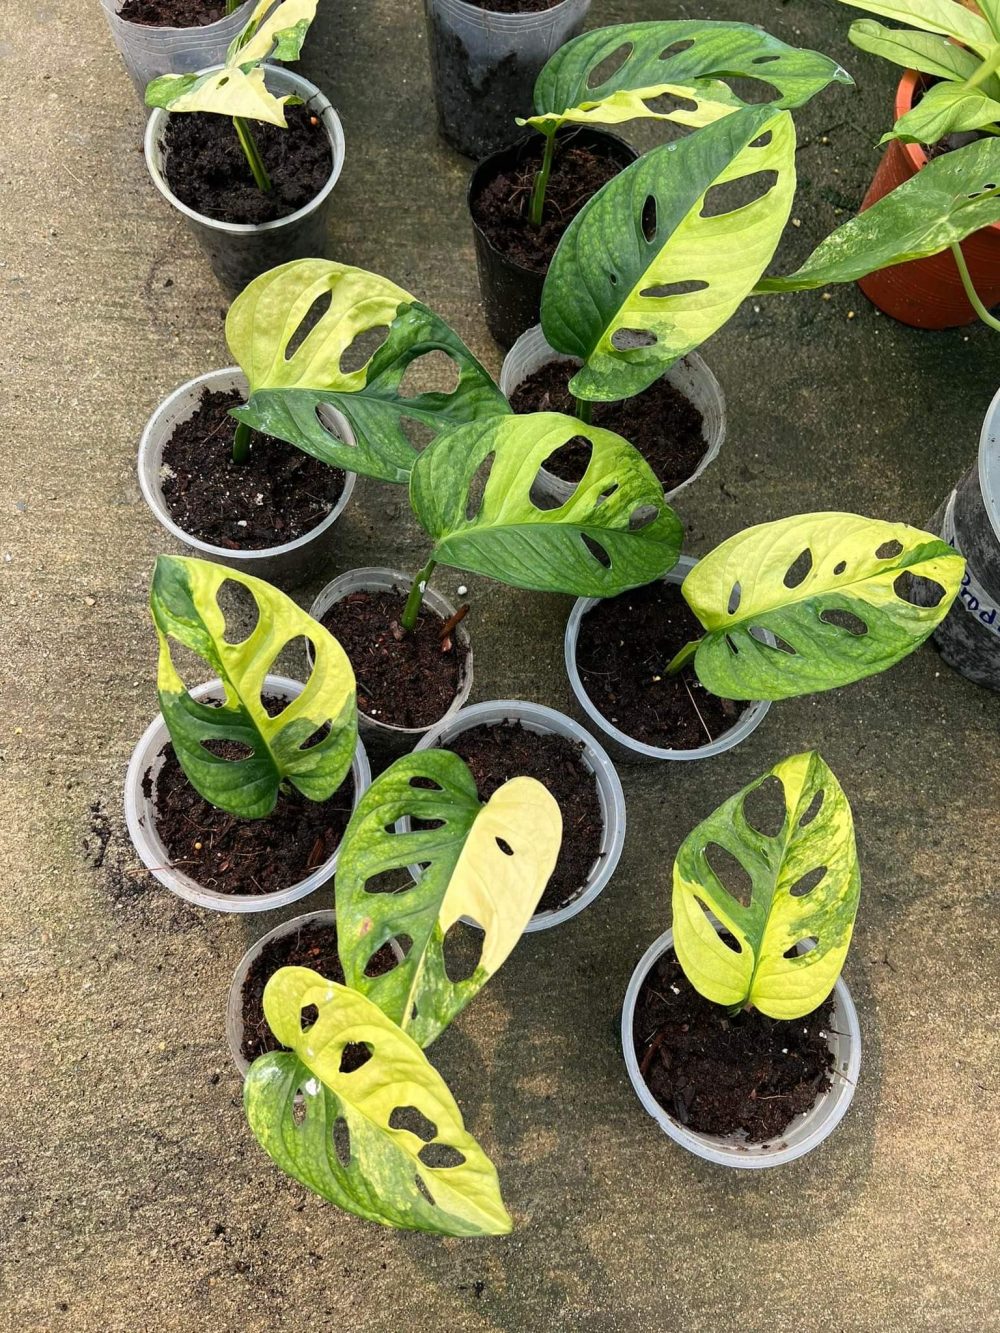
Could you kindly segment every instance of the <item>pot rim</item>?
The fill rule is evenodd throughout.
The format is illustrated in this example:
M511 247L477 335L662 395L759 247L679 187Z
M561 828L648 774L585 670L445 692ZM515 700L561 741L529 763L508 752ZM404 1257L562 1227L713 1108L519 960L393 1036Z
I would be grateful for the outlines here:
M111 12L119 23L136 32L152 32L168 34L183 34L187 35L204 33L209 34L245 9L249 11L252 7L252 0L241 0L236 9L210 24L183 27L161 24L140 24L122 17L120 12L125 0L114 0L110 5L102 0L103 7Z
M463 17L484 27L492 27L499 21L501 30L505 30L528 26L536 28L543 28L562 11L572 5L579 4L581 0L562 0L544 10L509 13L470 3L466 0L444 0L444 7L454 7Z

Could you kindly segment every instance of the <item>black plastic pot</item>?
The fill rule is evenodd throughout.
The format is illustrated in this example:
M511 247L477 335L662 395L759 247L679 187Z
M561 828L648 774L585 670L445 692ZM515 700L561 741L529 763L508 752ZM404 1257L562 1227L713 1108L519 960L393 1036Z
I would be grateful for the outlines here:
M507 351L524 331L539 322L541 296L546 274L526 267L494 246L475 220L474 204L485 187L502 171L517 166L538 142L538 135L531 134L484 159L472 173L467 198L474 235L478 275L486 322L492 336ZM640 155L619 137L599 130L577 128L566 131L559 136L560 145L571 141L576 146L587 148L618 163L623 170Z

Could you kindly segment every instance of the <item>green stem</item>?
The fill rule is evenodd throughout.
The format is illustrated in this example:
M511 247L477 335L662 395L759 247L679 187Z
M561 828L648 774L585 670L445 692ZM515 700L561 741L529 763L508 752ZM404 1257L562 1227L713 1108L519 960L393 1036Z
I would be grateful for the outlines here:
M239 6L242 0L226 0L226 5L225 12L227 16L233 13Z
M693 658L702 639L696 639L685 645L675 656L668 665L665 671L666 676L677 675Z
M995 50L965 82L964 87L969 90L977 88L1000 69L1000 44Z
M553 163L556 140L555 132L547 133L542 164L535 178L531 196L529 217L531 225L536 227L541 225L543 218L545 195Z
M250 426L244 422L239 422L233 438L232 457L234 463L243 464L248 461L252 431Z
M401 620L402 629L410 633L415 627L425 590L437 562L432 556L416 577L410 591Z
M573 399L575 416L586 425L590 425L592 420L592 405L591 401L578 399L574 397Z
M233 125L239 141L258 187L264 193L271 193L272 185L260 154L258 146L247 121L241 117L233 117Z
M960 245L953 242L950 247L960 275L965 292L975 312L983 322L993 329L1000 331L1000 320L994 317L984 305L974 287L971 276Z

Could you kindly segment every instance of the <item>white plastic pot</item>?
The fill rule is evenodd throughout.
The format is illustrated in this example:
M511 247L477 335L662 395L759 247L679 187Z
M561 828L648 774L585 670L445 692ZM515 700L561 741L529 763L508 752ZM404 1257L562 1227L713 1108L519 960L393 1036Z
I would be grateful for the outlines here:
M161 474L164 449L176 427L196 414L203 390L228 393L236 390L245 397L248 391L247 381L238 366L206 373L183 384L160 403L147 422L140 440L138 455L138 479L143 498L162 527L197 556L224 564L272 583L287 586L301 582L313 575L326 562L334 543L334 525L350 499L356 480L356 473L346 473L344 487L329 515L310 531L292 541L273 547L242 551L211 545L186 532L173 521L163 495ZM351 446L355 444L354 437L347 419L334 408L325 405L322 409L326 426Z
M139 97L143 101L146 86L151 80L165 74L181 74L192 73L224 62L228 46L249 20L256 0L246 0L232 13L211 24L184 28L158 27L126 21L120 17L121 0L100 0L114 42L122 57Z
M670 1138L699 1158L718 1165L741 1169L762 1169L782 1165L802 1157L826 1139L843 1119L853 1098L860 1069L861 1038L856 1009L844 980L838 979L834 991L834 1006L828 1041L834 1058L831 1089L819 1095L812 1109L796 1117L775 1142L748 1144L739 1135L723 1136L704 1134L685 1127L656 1101L641 1074L635 1052L633 1032L636 1003L641 986L656 961L673 947L673 930L668 930L651 945L635 968L626 993L621 1021L621 1040L629 1077L642 1105Z
M770 701L756 701L747 704L739 720L718 738L703 745L689 749L658 747L643 742L629 735L603 715L586 691L577 666L577 645L583 617L598 603L598 599L581 598L575 603L568 620L564 640L565 664L572 690L579 704L596 726L614 742L618 753L629 759L690 761L709 759L732 749L748 737L761 723L770 707ZM665 575L663 581L679 585L696 562L693 558L682 556L675 567Z
M220 912L251 913L270 911L302 899L333 877L339 855L339 848L306 878L282 890L260 895L226 894L209 889L170 864L168 852L157 832L155 812L156 777L162 767L161 752L171 739L162 715L157 715L136 746L127 769L124 797L126 822L133 845L143 863L160 883L180 897L197 906ZM351 770L354 809L371 783L371 773L364 746L359 737ZM302 692L303 684L281 676L267 675L262 688L269 693L292 700ZM220 680L212 680L190 691L196 701L224 700L224 688ZM143 781L147 772L152 772L152 790L149 798L143 793Z
M617 771L603 747L578 723L551 708L521 701L502 700L482 703L463 708L453 717L438 724L423 737L415 749L448 748L458 735L474 727L517 722L526 730L542 734L556 734L581 747L579 760L594 775L603 824L599 855L577 897L559 909L537 913L526 926L526 932L534 932L560 925L580 913L599 896L616 870L624 844L626 824L626 808L623 790ZM421 870L416 866L408 868L412 877L418 880Z

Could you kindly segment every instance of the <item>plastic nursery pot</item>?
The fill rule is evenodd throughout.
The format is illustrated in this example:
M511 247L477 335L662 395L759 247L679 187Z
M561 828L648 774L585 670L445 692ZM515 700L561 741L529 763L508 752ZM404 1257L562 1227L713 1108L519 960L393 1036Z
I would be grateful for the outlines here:
M530 113L535 80L545 63L557 49L581 31L592 0L563 0L550 8L527 13L502 13L461 0L425 0L432 79L440 133L454 149L476 159L507 145L517 134L515 118Z
M323 124L332 150L332 171L325 185L309 204L286 217L259 224L238 224L204 217L178 199L171 190L164 171L164 139L169 113L159 107L152 111L146 129L144 146L147 166L153 182L164 198L186 218L187 223L208 257L215 275L223 287L235 294L263 272L294 259L325 256L327 241L327 225L332 193L344 164L345 146L341 121L327 98L310 82L280 65L264 65L266 85L274 94L295 94Z
M160 753L171 740L162 715L157 715L136 746L128 767L124 792L126 821L133 845L142 862L160 883L180 897L197 906L220 912L253 913L272 910L302 899L333 877L340 848L306 878L282 890L260 895L227 894L208 889L170 864L169 855L157 832L155 813L156 778L161 768ZM353 804L355 808L372 780L365 747L359 737L350 773L353 786ZM267 675L262 689L278 696L294 699L302 692L303 684L278 675ZM224 688L219 680L212 680L192 690L191 695L197 701L224 699ZM143 792L143 782L148 771L152 777L150 796Z
M746 1143L740 1135L721 1136L701 1133L688 1128L664 1110L652 1094L641 1074L635 1052L633 1032L636 1003L642 984L658 958L673 947L673 930L667 930L646 951L633 973L625 997L621 1021L621 1040L628 1074L642 1106L670 1138L696 1156L713 1164L741 1169L762 1169L787 1164L813 1150L831 1134L845 1115L853 1099L861 1062L861 1034L855 1007L845 982L839 978L833 991L834 1009L828 1040L833 1056L832 1083L830 1089L820 1094L811 1109L794 1118L777 1141L759 1144Z
M602 714L586 691L577 666L577 644L583 617L598 603L598 599L580 597L573 607L567 625L564 640L565 663L571 686L578 703L592 721L613 743L612 752L625 760L670 760L687 761L708 759L729 751L744 740L759 726L770 707L770 701L756 701L747 703L739 720L715 740L695 748L685 749L652 746L630 736ZM664 576L663 581L680 585L696 562L692 557L681 556L676 566Z
M230 42L244 27L253 9L254 0L246 0L233 12L210 24L183 28L151 26L127 21L120 16L121 0L100 0L114 41L141 100L144 96L146 85L154 78L171 73L191 73L223 62Z
M726 407L722 389L712 371L697 353L690 353L665 372L663 378L688 399L701 415L705 452L693 473L681 483L664 493L668 502L699 477L719 453L726 435ZM500 390L509 399L522 382L545 365L554 362L568 362L579 366L579 360L557 352L547 343L541 325L536 325L520 336L507 354L500 375ZM542 468L532 488L538 495L563 503L573 494L577 484L559 478Z
M858 281L862 291L880 310L907 325L920 328L942 329L975 323L978 317L967 299L953 255L947 250L928 258L908 262L877 271ZM988 308L1000 303L1000 223L976 232L962 242L962 249L976 290ZM892 141L885 153L861 208L862 212L915 175L929 160L923 146ZM922 74L907 70L898 86L894 110L896 120L912 108L915 96L924 87Z
M458 735L474 727L518 722L527 731L560 736L580 747L580 761L594 775L603 824L599 855L578 895L563 907L536 914L526 926L526 932L535 932L557 926L579 914L595 900L609 882L617 867L624 843L626 823L626 810L623 790L616 769L603 747L578 723L551 708L528 702L504 700L481 703L463 708L456 715L432 728L415 749L449 748ZM416 880L421 872L413 866L410 873Z
M502 172L518 166L541 141L537 134L532 133L481 161L472 174L467 197L473 229L479 282L486 323L493 338L505 349L509 348L525 330L538 323L545 272L538 272L513 259L495 246L475 220L475 204L484 189ZM622 170L638 159L638 153L622 140L612 134L587 128L576 128L560 133L559 143L572 142L574 146L590 149L618 164Z
M467 650L463 671L455 697L441 719L424 727L408 728L391 725L374 718L359 710L359 730L368 745L385 754L399 755L410 751L429 730L450 718L465 704L471 691L473 680L473 662L471 642L464 622L455 627L455 637ZM400 571L383 568L362 568L347 572L330 582L320 593L310 608L309 615L320 621L329 609L350 594L358 592L394 592L406 596L412 584L412 577ZM445 621L454 615L456 608L431 587L424 591L423 604ZM307 657L311 665L311 651L307 644Z
M291 586L306 580L324 563L333 547L334 525L350 499L356 480L356 473L346 473L344 487L331 512L314 528L293 541L270 547L243 551L211 545L186 532L173 521L162 491L162 463L164 450L177 426L191 417L197 410L203 391L248 393L247 381L238 367L232 367L202 374L180 386L157 407L143 430L138 450L138 479L143 498L161 526L198 556L237 568L242 572L282 586ZM326 404L322 410L326 426L352 446L354 439L349 423L336 409Z

